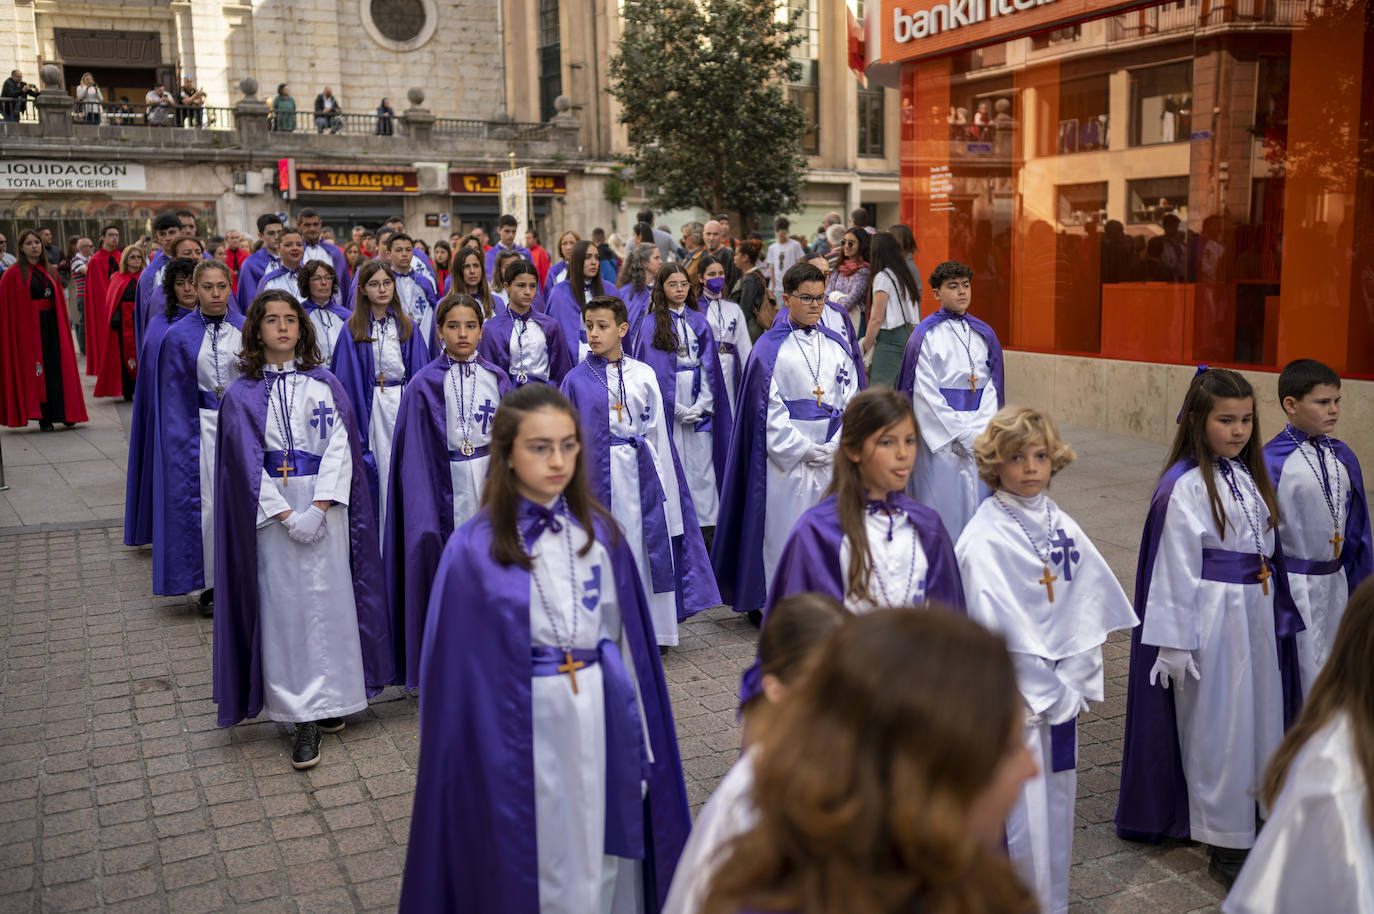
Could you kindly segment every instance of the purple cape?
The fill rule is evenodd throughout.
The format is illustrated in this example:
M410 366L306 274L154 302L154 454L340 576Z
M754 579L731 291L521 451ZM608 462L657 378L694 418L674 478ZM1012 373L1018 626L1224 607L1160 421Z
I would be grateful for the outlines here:
M497 564L490 556L491 520L485 510L453 533L440 560L426 623L421 664L420 756L410 838L400 904L400 912L536 912L539 908L535 822L529 572L517 566ZM597 537L607 547L653 758L640 822L607 822L607 837L642 834L645 910L660 910L691 824L671 708L648 611L633 558L623 538L612 545L600 526Z
M450 394L447 379L450 361L443 355L414 375L403 393L395 433L383 544L383 562L386 572L397 670L404 671L406 688L418 689L420 672L420 650L430 592L442 550L453 531L453 494L446 408ZM477 356L478 365L497 374L497 388L502 397L513 388L504 371Z
M510 375L510 336L516 319L511 316L508 308L502 307L483 324L483 332L478 349L478 354ZM550 377L547 382L556 388L574 365L571 352L558 321L532 307L528 319L539 325L546 338ZM512 382L519 386L512 375Z
M496 259L501 253L511 251L520 255L527 261L533 263L531 252L526 248L518 244L513 245L509 248L504 248L499 243L486 250L484 259L485 273L489 282L493 277Z
M751 352L737 400L738 414L735 419L721 491L721 499L711 555L722 599L738 613L761 609L765 605L766 585L762 550L767 498L767 452L766 431L769 390L779 349L792 332L791 322L777 322L758 338ZM818 324L815 329L848 350L848 342L831 329Z
M160 283L155 284L158 269L171 260L160 248L152 255L148 266L142 271L137 282L135 300L135 333L136 341L140 352L151 322L159 315L165 315L166 301L165 295ZM228 313L242 317L245 309L240 307L238 294L231 290L228 300Z
M702 312L684 308L683 317L697 336L700 348L701 382L710 384L713 396L713 412L709 417L712 432L713 458L717 491L722 488L734 422L731 412L727 384L719 362L718 347L708 319ZM677 349L667 352L653 347L654 322L649 314L626 337L626 351L632 357L649 365L655 372L663 398L668 421L674 421L677 381ZM700 422L695 428L703 431L705 426Z
M542 290L547 298L552 291L557 282L557 278L565 272L568 268L568 262L564 260L552 265L546 276L545 282Z
M951 320L954 316L941 307L919 323L908 339L894 389L910 397L914 396L916 366L924 336L928 331L943 321ZM963 318L970 328L984 339L988 349L987 368L991 382L996 388L999 409L1005 405L1006 399L1004 361L1001 344L992 328L987 324L974 316L966 314Z
M178 595L206 587L201 523L200 460L200 411L202 400L197 378L198 353L206 332L198 309L190 319L175 321L162 336L155 361L139 366L150 370L153 397L152 492L153 593L160 595ZM243 317L229 313L225 319L242 332Z
M617 294L627 306L630 337L634 336L638 329L638 325L648 310L652 292L652 287L646 286L637 293L631 283L610 294Z
M129 433L129 448L126 477L126 511L123 544L130 546L147 545L153 541L153 485L154 481L153 458L157 432L156 411L156 366L160 344L170 324L165 314L158 314L148 323L139 352L139 369L135 382L135 391ZM191 311L178 310L172 321L178 320Z
M250 254L245 260L239 272L236 291L240 300L250 305L272 262L272 256L264 246Z
M1368 505L1361 469L1357 458L1348 445L1338 439L1327 437L1337 457L1346 468L1351 480L1351 497L1341 554L1342 566L1347 577L1349 593L1353 592L1374 570L1374 547L1371 543L1371 532ZM1284 432L1280 432L1264 446L1264 458L1273 486L1277 491L1284 463L1298 445ZM1305 434L1294 428L1293 432L1300 442L1306 438Z
M670 455L677 481L684 533L664 543L648 542L649 552L661 554L670 549L674 565L678 620L682 621L699 611L719 605L720 601L697 516L679 459L669 434ZM598 378L606 377L606 360L594 355L590 356L566 375L561 390L578 409L585 444L584 453L588 477L594 493L609 511L612 507L610 469L609 409L606 388ZM668 404L661 421L671 422L672 408ZM647 518L649 513L641 505L641 516ZM641 480L641 499L645 491Z
M771 608L783 597L802 592L823 593L843 602L845 569L841 565L841 546L844 536L839 520L836 495L830 495L802 514L789 536L781 554L778 567L768 593L763 620L765 625ZM903 511L916 530L918 539L927 560L926 597L929 602L937 602L963 613L965 609L965 598L960 574L952 543L937 513L905 493L891 493L887 503ZM742 704L761 691L758 657L742 677L738 693Z
M1174 484L1197 463L1189 457L1167 468L1155 489L1145 524L1136 575L1134 606L1142 624L1132 628L1125 733L1118 805L1115 820L1118 835L1124 839L1156 842L1164 838L1190 838L1188 787L1183 771L1173 690L1149 684L1149 674L1157 657L1158 648L1141 642L1152 573ZM1283 693L1285 730L1293 722L1302 703L1294 635L1304 627L1289 590L1280 544L1276 535L1273 580L1276 586L1274 616Z
M332 300L324 309L340 318L345 325L340 332L339 341L342 342L348 335L347 323L351 316L351 310ZM307 316L321 308L312 301L307 299L301 302ZM326 368L332 367L326 364Z
M228 388L221 406L216 445L215 578L215 605L213 637L213 693L219 726L230 726L260 713L263 702L260 649L257 536L257 516L263 465L264 434L269 390L264 380L240 378ZM393 657L374 513L367 496L354 414L337 379L321 367L302 372L331 387L340 420L348 430L353 468L348 508L351 572L367 691L369 698L397 679Z
M581 309L568 282L565 282L551 287L546 295L546 313L558 322L571 353L574 351L574 342L586 343L586 332ZM584 294L585 300L589 300L596 294L589 289ZM615 289L611 288L606 293L614 295Z
M375 456L370 448L369 435L373 393L376 389L376 370L371 342L354 341L347 325L341 333L330 369L339 381L359 419L358 433L370 494L373 518L380 512L380 483ZM422 332L413 328L410 337L401 343L402 355L406 370L406 383L420 372L430 360Z

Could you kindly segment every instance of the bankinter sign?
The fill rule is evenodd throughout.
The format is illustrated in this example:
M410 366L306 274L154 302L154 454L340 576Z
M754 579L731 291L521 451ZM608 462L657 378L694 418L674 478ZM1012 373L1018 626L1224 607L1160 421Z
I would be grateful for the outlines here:
M893 10L893 38L898 44L980 23L992 18L1010 16L1019 12L1054 2L1054 0L949 0L949 2L936 4L929 9L919 10L906 15L900 7Z
M1013 37L1044 31L1132 5L1139 0L941 0L937 2L918 0L887 0L883 2L880 63L895 63L1003 41Z

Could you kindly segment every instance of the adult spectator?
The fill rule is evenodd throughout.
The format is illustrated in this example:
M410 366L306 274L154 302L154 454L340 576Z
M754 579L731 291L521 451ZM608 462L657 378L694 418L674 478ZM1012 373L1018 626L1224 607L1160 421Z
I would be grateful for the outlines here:
M145 119L148 126L171 126L173 114L173 98L160 83L145 95Z
M832 270L839 261L844 258L843 245L843 240L846 229L841 225L837 223L829 226L826 230L827 243L830 249L826 257Z
M93 75L89 72L84 72L75 93L77 113L81 115L86 124L96 125L100 124L103 98L101 90L95 82Z
M190 75L185 75L178 93L177 120L177 126L204 127L204 105L206 98L204 91L194 85L194 81Z
M394 132L395 111L386 97L383 97L376 110L377 120L376 135L383 136L391 136Z
M841 255L830 275L827 284L827 300L845 309L857 331L862 325L861 318L866 310L870 273L869 250L871 237L865 227L855 226L844 231L840 247Z
M720 245L733 249L735 246L735 241L730 234L730 221L728 213L722 213L715 216L715 221L718 223L720 231Z
M44 253L48 263L52 268L57 269L65 258L61 247L55 244L51 229L41 227L38 231L43 247Z
M849 225L852 228L859 228L871 235L875 230L871 227L868 211L861 207L851 210Z
M15 69L0 87L0 113L5 121L12 122L18 121L25 110L28 98L37 96L38 90L23 81L22 73L19 69Z
M90 238L81 237L76 240L75 250L68 264L70 283L69 317L73 323L73 329L76 334L81 355L86 358L88 343L85 330L86 296L88 285L87 276L88 268L93 251L93 244ZM88 364L88 375L93 373Z
M753 239L746 239L737 246L735 256L735 265L742 275L732 290L731 298L739 304L746 318L751 341L755 341L771 326L776 313L775 301L770 294L766 277L759 261L762 254L762 243Z
M296 102L289 92L289 85L284 82L278 85L277 92L272 101L272 116L270 122L273 130L277 132L293 132L296 124Z
M227 232L225 239L225 247L222 253L222 260L229 268L231 272L231 279L234 289L237 290L238 275L249 255L241 232L232 229Z
M120 96L119 103L112 108L109 113L109 119L112 123L123 124L129 124L134 122L135 115L127 96Z
M713 219L706 222L703 227L702 235L707 255L714 256L723 246L722 238L723 234L720 223Z
M367 230L365 226L361 225L355 225L350 229L351 237L350 239L352 243L360 245L363 235Z
M8 251L7 246L7 238L2 234L0 234L0 274L16 263L16 256Z
M782 277L790 267L802 259L804 252L800 242L789 236L790 222L785 216L778 216L774 222L776 238L773 244L768 247L766 258L774 301L782 301Z
M919 314L922 297L922 288L924 284L920 270L915 259L918 249L912 230L908 225L898 223L889 227L888 231L898 243L907 266L915 282L916 291L915 300L916 309Z
M1161 223L1163 228L1162 249L1159 259L1161 264L1167 272L1169 278L1162 281L1177 282L1184 282L1186 277L1187 252L1180 226L1181 220L1175 213L1169 213L1164 216Z
M609 243L606 233L603 228L598 227L593 229L591 239L596 246L600 263L600 271L604 283L614 284L619 272L621 260Z
M343 123L341 107L337 98L333 95L331 87L326 85L317 96L314 103L315 125L318 133L330 132L336 134L342 130Z
M87 358L86 374L96 374L102 365L104 343L108 333L110 314L107 302L110 283L120 270L120 231L115 225L106 225L101 232L99 248L93 252L85 272L85 350Z
M651 225L652 243L658 247L662 261L665 263L676 260L676 244L669 233L652 227L653 221L653 211L649 207L639 210L636 217L639 222Z
M839 213L833 211L826 214L823 218L816 237L807 251L807 257L828 256L834 248L828 239L828 230L832 225L839 226L842 221Z

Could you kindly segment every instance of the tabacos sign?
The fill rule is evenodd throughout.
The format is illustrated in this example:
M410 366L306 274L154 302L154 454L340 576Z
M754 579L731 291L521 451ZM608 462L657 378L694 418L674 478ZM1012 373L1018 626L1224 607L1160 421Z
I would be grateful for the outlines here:
M1055 0L950 0L925 8L908 13L900 7L892 7L892 38L898 45L996 19L1007 17L1053 3ZM1008 22L1008 28L1015 28L1014 24Z
M296 172L298 191L309 193L405 193L412 194L418 192L418 175L415 169L378 169L374 170L335 168L316 168L301 165Z

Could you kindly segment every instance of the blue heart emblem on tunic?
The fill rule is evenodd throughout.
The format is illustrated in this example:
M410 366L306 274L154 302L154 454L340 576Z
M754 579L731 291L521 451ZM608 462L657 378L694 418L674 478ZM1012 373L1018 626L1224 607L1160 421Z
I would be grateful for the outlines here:
M596 565L591 570L591 578L583 583L583 589L582 604L588 612L595 612L600 601L601 585L601 565Z

